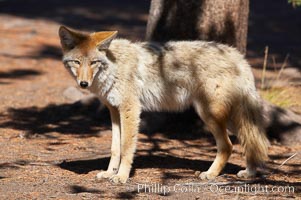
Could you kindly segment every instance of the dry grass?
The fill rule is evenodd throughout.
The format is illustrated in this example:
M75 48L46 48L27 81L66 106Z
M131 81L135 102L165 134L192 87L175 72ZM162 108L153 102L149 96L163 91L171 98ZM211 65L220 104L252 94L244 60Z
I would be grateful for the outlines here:
M276 74L275 78L269 79L266 78L266 71L268 63L269 49L267 45L265 48L265 52L262 72L261 79L261 87L260 93L263 98L273 104L283 108L289 108L297 106L297 107L301 106L301 103L296 102L296 89L289 85L289 80L284 80L281 76L288 63L289 54L287 54L279 70L276 70L276 62L274 57L272 57L274 69L275 69ZM288 84L281 87L277 87L277 82L278 82L281 81Z
M265 80L266 68L267 64L268 52L269 48L267 45L265 48L264 54L265 52L263 67L261 81L261 89L263 90L265 87Z
M261 96L266 100L273 104L283 108L289 108L293 106L299 106L297 102L294 99L292 91L286 88L275 88L273 87L268 89L262 90L260 92Z

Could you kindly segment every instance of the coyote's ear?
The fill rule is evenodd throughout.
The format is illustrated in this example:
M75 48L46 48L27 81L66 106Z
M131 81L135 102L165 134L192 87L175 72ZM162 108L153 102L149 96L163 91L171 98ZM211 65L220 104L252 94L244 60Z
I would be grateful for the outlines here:
M96 34L98 38L102 38L98 41L101 41L97 44L97 48L100 50L104 50L108 49L113 39L117 36L118 32L119 31L109 31L107 32L99 32L94 34Z
M70 29L64 26L61 26L59 29L59 35L62 47L65 50L70 50L72 49L82 41L88 37L88 34L81 32L73 30Z

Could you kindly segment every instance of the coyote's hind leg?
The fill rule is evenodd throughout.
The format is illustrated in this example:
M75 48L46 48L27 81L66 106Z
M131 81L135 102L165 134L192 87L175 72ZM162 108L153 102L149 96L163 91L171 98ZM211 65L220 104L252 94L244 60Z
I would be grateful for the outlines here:
M232 152L232 144L228 136L226 129L226 122L225 117L221 118L217 116L222 116L221 113L214 115L214 113L210 113L203 110L200 103L199 104L195 104L195 108L200 117L201 117L207 126L209 130L213 135L215 139L217 147L217 153L216 157L214 161L208 170L209 171L202 172L199 176L202 180L209 179L213 179L220 174L220 173L226 164Z

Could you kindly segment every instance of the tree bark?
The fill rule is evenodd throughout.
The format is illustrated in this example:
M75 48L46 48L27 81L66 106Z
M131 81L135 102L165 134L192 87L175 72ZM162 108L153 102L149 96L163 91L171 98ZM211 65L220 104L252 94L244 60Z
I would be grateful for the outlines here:
M228 44L237 47L244 55L246 52L247 34L249 7L249 0L163 0L152 0L151 4L149 17L147 26L146 39L156 41L162 42L170 40L195 40L197 39L215 41ZM271 140L276 140L286 145L297 144L301 142L301 117L288 110L283 109L270 104L262 100L266 131ZM195 116L190 109L185 115L185 120L191 116Z
M161 41L174 40L194 40L198 39L211 41L212 40L223 43L226 43L239 49L244 55L246 51L246 44L249 7L249 0L188 0L152 0L150 9L150 13L147 26L146 39L149 40Z

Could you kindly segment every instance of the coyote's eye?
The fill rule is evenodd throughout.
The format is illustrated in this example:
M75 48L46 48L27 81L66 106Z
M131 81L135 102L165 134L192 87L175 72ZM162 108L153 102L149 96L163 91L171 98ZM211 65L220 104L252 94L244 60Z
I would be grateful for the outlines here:
M94 67L98 67L101 63L102 65L102 61L100 60L93 60L93 62L92 60L90 64L92 68Z
M80 65L80 62L78 60L73 60L72 63L73 61L76 65Z
M101 63L101 61L99 60L93 60L95 61L91 61L91 65L93 65Z
M70 67L79 68L80 66L80 61L76 60L68 60L64 62L64 63L66 67Z

